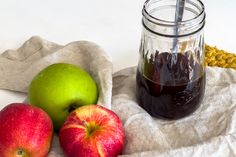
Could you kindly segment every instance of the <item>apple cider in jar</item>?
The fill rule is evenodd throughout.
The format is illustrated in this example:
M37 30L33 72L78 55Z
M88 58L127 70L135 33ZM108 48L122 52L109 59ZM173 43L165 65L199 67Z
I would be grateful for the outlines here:
M205 16L204 7L201 1L198 0L186 1L182 14L181 21L176 21L176 8L176 0L149 0L144 4L143 11L143 20L142 18L143 28L142 37L140 47L140 55L136 78L137 84L136 92L139 105L145 109L149 114L155 117L170 119L178 119L191 114L198 108L203 98L205 90L205 83L204 50L204 41L203 30L205 22Z

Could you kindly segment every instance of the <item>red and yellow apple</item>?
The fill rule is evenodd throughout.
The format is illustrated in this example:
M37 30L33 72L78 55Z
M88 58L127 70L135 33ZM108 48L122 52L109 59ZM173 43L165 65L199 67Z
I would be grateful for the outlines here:
M5 106L0 112L0 157L44 157L48 154L50 147L52 139L53 133L53 125L49 115L41 109L37 107L31 105L20 103L15 103Z
M114 112L101 106L97 105L89 105L87 106L80 107L70 113L59 132L59 136L60 144L65 153L69 157L116 157L121 154L124 146L124 131L121 120L119 118Z

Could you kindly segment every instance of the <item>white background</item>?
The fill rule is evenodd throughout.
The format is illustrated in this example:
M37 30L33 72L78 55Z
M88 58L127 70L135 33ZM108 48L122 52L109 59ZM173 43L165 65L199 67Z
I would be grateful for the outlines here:
M38 35L48 40L61 44L66 44L72 41L79 40L89 40L95 42L104 48L107 53L111 56L114 66L114 71L116 71L129 66L137 65L139 44L141 31L141 11L144 0L0 0L0 53L8 49L13 49L17 48L26 40L34 35ZM217 46L222 49L236 53L236 0L203 0L206 8L207 17L206 21L205 34L206 43ZM16 101L22 101L25 96L22 94L5 91L0 90L0 107L1 105Z

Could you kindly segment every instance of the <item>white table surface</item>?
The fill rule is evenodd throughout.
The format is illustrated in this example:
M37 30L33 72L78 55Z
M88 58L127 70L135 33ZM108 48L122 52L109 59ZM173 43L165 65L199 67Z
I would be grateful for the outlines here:
M79 40L89 40L95 42L104 48L111 57L114 65L114 71L116 71L130 66L137 65L138 57L138 51L141 34L141 11L144 0L59 0L0 0L0 53L8 49L14 49L18 47L26 40L34 35L38 35L48 40L61 44L66 44L72 41ZM205 30L205 42L211 45L217 45L218 47L234 53L236 52L236 0L203 0L204 4L205 4L207 16ZM19 102L26 98L24 94L1 90L0 91L0 109L7 104L13 102Z

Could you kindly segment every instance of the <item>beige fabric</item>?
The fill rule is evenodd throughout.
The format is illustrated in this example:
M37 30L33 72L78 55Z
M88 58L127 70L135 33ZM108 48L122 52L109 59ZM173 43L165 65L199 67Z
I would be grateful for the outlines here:
M40 37L34 36L24 43L19 49L15 50L8 50L4 52L0 55L0 89L6 89L10 90L23 92L27 92L28 87L33 77L41 70L47 66L51 64L61 62L74 64L79 66L86 70L95 80L98 84L99 92L100 93L98 103L110 108L111 104L112 75L112 64L108 56L99 46L94 43L86 41L80 41L72 42L64 46L60 45L44 40Z
M126 136L126 146L125 148L123 157L203 157L236 157L236 71L232 69L212 68L206 68L207 80L205 96L200 108L195 113L188 117L183 119L171 121L156 119L152 117L136 103L135 92L135 88L136 84L135 77L136 68L129 68L116 73L113 77L113 100L112 108L121 118L124 125Z
M49 42L38 37L33 37L27 41L22 47L16 50L9 50L0 55L0 89L7 89L15 91L26 92L32 78L43 68L53 63L60 62L72 63L80 66L90 73L99 85L99 103L111 109L117 113L121 119L125 128L126 140L125 148L122 157L211 157L232 157L236 156L236 73L233 69L207 68L207 78L206 93L202 105L195 113L188 117L177 121L166 121L153 118L136 103L135 92L135 74L136 68L129 68L121 71L113 75L113 93L111 96L112 83L112 64L108 57L100 47L93 43L84 41L73 42L64 46ZM60 148L57 134L55 134L52 148L48 156L51 157L63 157L63 153ZM111 103L111 98L112 96L112 106Z

